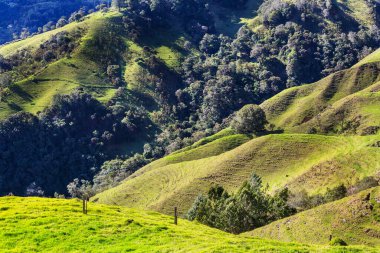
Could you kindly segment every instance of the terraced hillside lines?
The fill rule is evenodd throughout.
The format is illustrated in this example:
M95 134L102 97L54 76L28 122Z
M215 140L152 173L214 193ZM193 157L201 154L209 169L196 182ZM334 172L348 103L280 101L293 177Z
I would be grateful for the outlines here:
M283 134L266 136L252 140L230 151L214 156L188 161L179 160L175 161L165 158L148 165L137 172L119 186L99 194L92 199L101 203L121 205L138 208L151 209L170 214L174 206L178 206L181 216L185 214L199 194L206 193L212 184L219 184L231 191L236 190L254 172L261 176L265 182L269 183L273 191L286 185L292 190L304 188L311 193L324 192L327 187L331 187L341 183L351 183L366 176L374 174L379 165L380 149L369 146L378 140L378 136L364 137L335 137L312 135ZM333 170L331 166L324 169L322 177L327 179L323 182L320 177L309 176L319 166L323 166L330 163L334 163ZM348 159L358 165L354 168L350 163L344 163ZM349 175L350 177L338 178L342 175ZM213 148L214 143L206 144ZM174 157L182 155L178 152Z
M246 135L230 135L205 144L200 146L189 149L185 148L182 152L176 152L156 162L152 163L152 167L163 166L169 164L173 164L181 162L197 160L213 156L219 155L223 153L233 149L249 141L250 137Z
M238 236L230 234L193 222L180 219L177 226L173 224L173 218L158 213L89 203L88 215L83 215L81 211L81 201L73 200L30 198L6 197L0 199L0 247L2 251L11 252L139 252L257 252L317 252L321 247L289 243L283 243L270 240L252 238L248 236ZM361 247L350 247L345 249L345 252L375 252L375 248ZM340 252L344 248L334 247L322 247L326 252Z
M255 237L269 238L283 241L322 244L328 244L330 234L336 238L340 238L350 245L364 244L365 245L379 245L380 241L380 187L369 189L358 194L335 202L329 203L282 220L277 221L266 226L247 233Z
M376 133L376 130L368 132L368 129L375 128L379 128L380 124L380 82L370 86L366 89L346 97L338 101L320 114L320 123L326 126L338 126L338 128L343 128L339 125L346 125L349 121L359 125L356 130L356 133L360 133L371 134ZM305 124L304 128L309 128L314 125L314 126L318 125L317 118L314 118Z
M380 105L378 98L379 94L378 83L380 80L380 63L372 63L335 73L312 85L306 85L289 89L264 102L261 106L265 111L270 122L291 132L306 132L313 128L332 128L338 130L343 121L357 121L361 118L357 131L363 131L365 128L378 125L376 120L377 114L372 114L371 109L374 106ZM343 119L338 119L341 112L346 112ZM365 111L368 106L370 111Z
M357 182L365 177L377 175L380 170L380 148L373 146L380 138L380 136L369 136L371 137L351 138L345 140L351 144L345 146L342 152L338 152L330 159L316 163L303 173L287 182L287 187L292 191L296 192L304 189L312 193L323 193L329 187L331 188L343 183L347 186L355 185Z

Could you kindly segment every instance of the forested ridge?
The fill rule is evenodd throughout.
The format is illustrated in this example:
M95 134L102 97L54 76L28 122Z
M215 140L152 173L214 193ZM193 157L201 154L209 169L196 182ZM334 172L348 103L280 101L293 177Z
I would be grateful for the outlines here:
M76 178L94 181L98 191L114 186L147 163L190 145L229 126L234 118L236 111L249 104L259 104L287 88L315 82L333 73L350 67L380 47L380 5L376 0L361 1L361 11L365 11L368 18L362 20L339 1L300 0L288 1L256 1L260 7L252 12L252 18L244 21L235 36L224 35L216 30L215 15L223 16L227 12L238 13L252 2L246 1L190 0L174 1L170 0L130 1L112 1L112 8L108 10L107 5L98 5L99 12L120 12L119 17L111 19L109 26L112 38L108 38L104 33L98 32L83 40L87 28L61 33L50 38L36 50L20 50L8 56L0 56L0 86L1 98L18 113L2 121L0 125L0 194L12 192L22 196L33 191L52 196L55 192L67 194L66 185ZM82 55L98 63L101 81L117 90L108 103L101 103L90 95L86 87L77 89L70 94L57 96L51 105L36 115L21 111L10 99L15 83L27 79L57 61L74 57L83 41L88 44ZM170 31L181 36L180 59L174 67L167 64L147 41L156 39L155 31ZM56 4L65 14L55 13L56 18L45 31L86 20L86 15L95 3L72 3L69 7ZM130 45L123 44L125 38L142 48L136 61L141 71L134 75L133 83L126 80L130 55ZM140 134L147 135L143 143L139 143L139 151L126 154L115 153L112 148L119 145L128 146ZM18 24L19 33L23 28L30 27L24 38L29 36L49 21L38 17L39 24L32 23L26 22ZM129 91L132 85L137 87L152 86L152 99L145 92ZM0 1L9 8L28 6L29 2ZM282 131L275 126L268 126L260 132ZM2 9L8 14L13 13L8 9ZM26 191L31 187L37 190Z

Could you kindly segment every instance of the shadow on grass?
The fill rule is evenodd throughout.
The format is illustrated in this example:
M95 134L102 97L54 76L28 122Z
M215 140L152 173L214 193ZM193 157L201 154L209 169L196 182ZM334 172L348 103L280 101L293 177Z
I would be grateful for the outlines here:
M32 101L33 97L28 93L21 88L21 87L17 85L14 85L10 87L10 90L14 93L15 93L25 100L30 101Z

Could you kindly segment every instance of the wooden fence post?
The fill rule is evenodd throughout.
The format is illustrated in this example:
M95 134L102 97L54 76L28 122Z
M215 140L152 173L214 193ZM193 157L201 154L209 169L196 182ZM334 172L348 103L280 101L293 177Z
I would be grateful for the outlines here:
M86 202L85 198L82 199L83 203L83 214L86 214Z
M178 225L178 211L176 206L174 209L174 224L177 225Z

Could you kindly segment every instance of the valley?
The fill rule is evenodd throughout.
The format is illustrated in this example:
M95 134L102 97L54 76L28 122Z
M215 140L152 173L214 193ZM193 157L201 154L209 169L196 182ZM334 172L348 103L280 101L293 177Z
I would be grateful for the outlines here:
M0 87L0 227L0 249L9 252L331 252L379 252L380 231L380 2L369 0L304 1L300 0L240 0L233 3L223 0L75 1L61 5L61 11L53 11L58 2L0 0L0 16L0 33ZM32 4L35 19L24 20L21 16ZM82 202L87 200L90 212L82 214ZM15 32L13 42L8 31L13 21ZM51 20L49 27L37 28L45 23L47 15ZM174 208L179 216L178 225L174 225ZM52 12L45 11L41 6L51 6Z

